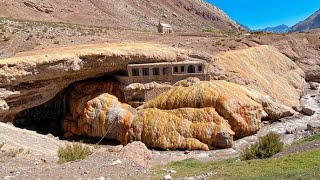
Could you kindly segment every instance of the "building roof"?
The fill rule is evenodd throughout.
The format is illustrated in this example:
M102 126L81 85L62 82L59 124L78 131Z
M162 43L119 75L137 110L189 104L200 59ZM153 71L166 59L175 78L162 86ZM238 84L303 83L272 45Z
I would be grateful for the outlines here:
M167 28L172 28L172 26L168 24L163 23L159 23L160 26Z
M148 66L152 67L154 66L169 65L190 65L188 64L192 65L191 64L195 65L206 64L206 62L201 60L199 61L188 61L172 62L168 62L152 63L136 64L129 64L128 67L135 67Z

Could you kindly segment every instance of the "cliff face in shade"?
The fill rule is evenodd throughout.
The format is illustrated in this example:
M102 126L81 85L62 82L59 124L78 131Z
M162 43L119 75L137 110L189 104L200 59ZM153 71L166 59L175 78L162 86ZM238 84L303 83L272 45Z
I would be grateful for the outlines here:
M213 65L209 69L211 75L213 79L225 80L227 81L236 83L259 91L268 95L277 102L290 107L299 106L299 100L303 93L305 80L304 81L305 74L293 61L282 54L275 48L271 46L259 46L246 49L221 53L214 57L210 65Z
M205 60L209 61L211 57L208 55L160 45L137 43L131 44L107 44L85 45L46 50L37 51L22 53L13 58L1 59L0 64L0 113L1 121L11 121L16 113L23 111L23 110L38 106L54 98L56 95L70 84L81 80L85 80L90 78L104 76L114 76L120 71L126 70L126 66L131 63L138 63L192 60Z

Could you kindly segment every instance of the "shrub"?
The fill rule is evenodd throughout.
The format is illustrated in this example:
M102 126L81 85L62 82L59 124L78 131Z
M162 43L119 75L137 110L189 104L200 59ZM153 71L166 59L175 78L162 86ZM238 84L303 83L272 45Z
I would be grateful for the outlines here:
M268 134L259 138L258 142L248 147L243 150L241 159L243 160L258 159L265 159L271 157L282 150L284 145L282 141L281 143L280 137L279 135L272 132Z
M84 145L81 143L73 143L72 145L68 144L66 144L64 148L60 147L58 151L58 163L60 163L60 164L72 161L85 159L86 157L92 153L89 147Z
M24 150L25 149L21 148L19 149L10 149L6 154L7 156L12 157L12 158L17 156L17 155L22 153Z
M6 36L5 35L3 39L4 41L8 41L12 38L11 37L7 35Z

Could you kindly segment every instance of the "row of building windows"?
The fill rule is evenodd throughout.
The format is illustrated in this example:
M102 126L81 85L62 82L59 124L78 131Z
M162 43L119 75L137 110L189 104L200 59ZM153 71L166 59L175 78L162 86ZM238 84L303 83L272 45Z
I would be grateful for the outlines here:
M188 73L196 73L196 69L194 65L189 65L188 68ZM149 68L142 68L142 75L145 76L149 76L150 74ZM133 68L132 71L132 76L138 76L140 75L139 68ZM152 68L152 74L156 76L159 75L160 75L160 68ZM169 73L169 69L168 67L164 67L163 69L162 67L162 75L168 75ZM202 72L203 70L203 66L199 65L198 68L198 72ZM177 73L179 72L179 67L177 66L174 67L174 72ZM180 72L185 72L185 66L181 66L180 68Z

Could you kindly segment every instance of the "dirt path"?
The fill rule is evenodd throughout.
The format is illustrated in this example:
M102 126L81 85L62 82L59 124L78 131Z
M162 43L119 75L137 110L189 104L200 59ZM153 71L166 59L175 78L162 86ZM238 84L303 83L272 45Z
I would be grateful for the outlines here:
M281 152L275 155L274 158L278 158L289 155L289 154L298 153L314 149L316 149L320 148L320 140L316 140L316 141L294 145L287 148Z

